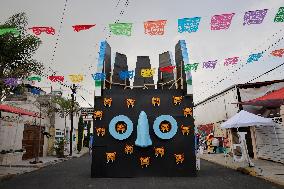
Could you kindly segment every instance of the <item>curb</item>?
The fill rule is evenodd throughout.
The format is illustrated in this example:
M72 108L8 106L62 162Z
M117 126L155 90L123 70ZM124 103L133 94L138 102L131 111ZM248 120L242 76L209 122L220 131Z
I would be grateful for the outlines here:
M4 175L0 176L0 182L2 182L6 180L8 180L17 175L15 174L6 174L8 175Z
M225 165L223 164L210 159L205 159L207 158L200 157L200 159L202 159L206 161L214 163L222 166L228 168L235 170L244 174L259 178L267 181L271 183L276 184L280 186L284 186L284 183L282 182L280 182L274 179L266 177L259 175L257 175L256 171L252 170L252 168L248 167L236 167Z

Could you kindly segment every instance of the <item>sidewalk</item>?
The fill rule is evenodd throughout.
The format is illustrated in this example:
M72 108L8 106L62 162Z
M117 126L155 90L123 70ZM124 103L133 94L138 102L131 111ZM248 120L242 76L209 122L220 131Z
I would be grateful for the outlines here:
M284 166L283 164L265 160L257 159L252 159L253 164L254 163L255 167L250 167L249 168L248 163L238 162L233 162L233 158L230 156L224 157L224 154L201 154L200 158L229 168L237 170L249 175L258 177L269 181L284 186ZM201 170L202 168L202 163L201 165Z
M32 161L35 159L24 160L16 164L10 165L0 165L0 181L11 178L11 177L25 173L35 171L44 167L66 161L72 158L76 158L80 157L89 152L89 149L87 148L83 148L80 153L76 152L75 151L71 158L70 156L69 156L65 158L58 158L53 156L41 157L38 159L43 162L42 163L34 164L30 164L30 161Z

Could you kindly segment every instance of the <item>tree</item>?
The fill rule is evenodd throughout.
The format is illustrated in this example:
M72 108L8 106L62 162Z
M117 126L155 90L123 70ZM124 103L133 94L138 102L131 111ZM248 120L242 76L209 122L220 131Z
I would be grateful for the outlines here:
M82 143L83 135L84 127L83 118L84 117L80 116L78 124L78 139L77 148L78 152L80 152L82 148Z
M0 25L0 29L7 28L15 28L19 31L20 35L15 35L12 33L8 33L0 35L0 89L0 102L9 94L13 91L13 88L6 85L3 80L6 78L13 78L24 79L33 74L41 75L43 70L43 65L34 59L33 60L33 56L41 44L41 40L37 37L33 35L27 34L26 29L27 29L28 21L27 17L25 13L19 13L10 17L4 24ZM19 86L20 88L23 84Z

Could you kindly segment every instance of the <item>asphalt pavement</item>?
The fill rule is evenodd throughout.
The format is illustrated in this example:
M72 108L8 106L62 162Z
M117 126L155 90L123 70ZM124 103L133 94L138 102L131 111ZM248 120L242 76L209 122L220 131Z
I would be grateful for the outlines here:
M167 178L152 177L148 178L91 178L90 173L91 159L89 155L85 155L85 156L73 159L57 164L46 167L36 171L13 177L0 183L0 189L77 189L87 189L91 188L102 189L168 189L198 189L269 189L284 188L261 179L243 174L239 172L205 161L201 161L201 169L199 172L197 177Z

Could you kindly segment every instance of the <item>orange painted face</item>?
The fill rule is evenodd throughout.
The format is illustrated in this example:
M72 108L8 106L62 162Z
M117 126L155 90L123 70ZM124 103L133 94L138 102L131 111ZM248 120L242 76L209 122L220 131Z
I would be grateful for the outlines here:
M183 163L184 159L184 154L174 154L176 162L176 164Z
M158 105L156 106L160 106L160 98L159 97L155 98L157 97L152 97L152 105L154 106Z
M134 107L135 101L136 100L130 98L126 100L128 108L130 107Z
M155 156L158 157L160 154L161 158L163 156L165 152L164 147L157 147L159 148L154 148L155 152Z
M186 134L187 136L190 132L190 126L183 126L182 124L181 128L182 134L185 135Z
M160 126L160 130L164 133L165 132L169 132L170 130L170 125L167 123L162 123Z
M99 135L104 136L105 134L105 128L96 128L96 130L97 136L101 136Z
M106 106L111 107L112 103L112 98L104 98L104 106Z
M184 115L186 118L189 114L190 115L192 116L193 112L192 114L192 108L188 108L188 107L184 109L183 108L184 114Z
M124 124L120 123L121 124L117 124L116 129L117 132L120 133L124 133L126 130L126 126Z
M103 114L103 112L101 111L95 111L94 114L94 119L96 120L98 117L101 121Z
M182 98L184 97L180 96L173 96L173 101L174 105L180 105L182 101Z
M140 163L143 169L144 164L146 167L150 165L150 157L140 157Z
M109 152L111 153L106 153L106 154L107 163L111 162L109 161L114 162L116 158L116 152Z
M133 145L127 145L126 143L125 149L125 153L128 154L132 154L133 152Z

